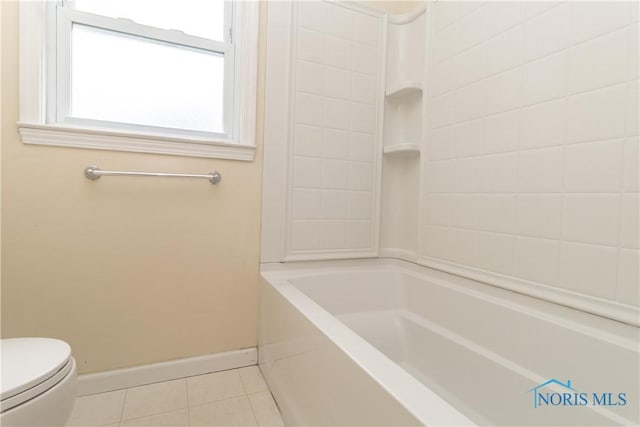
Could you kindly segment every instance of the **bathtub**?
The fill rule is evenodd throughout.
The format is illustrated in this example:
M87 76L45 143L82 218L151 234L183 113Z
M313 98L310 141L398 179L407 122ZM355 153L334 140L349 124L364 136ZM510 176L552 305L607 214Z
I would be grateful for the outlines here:
M639 425L639 371L638 328L562 306L406 262L394 260L357 260L262 265L260 289L259 363L287 425L374 425L389 426L412 425Z

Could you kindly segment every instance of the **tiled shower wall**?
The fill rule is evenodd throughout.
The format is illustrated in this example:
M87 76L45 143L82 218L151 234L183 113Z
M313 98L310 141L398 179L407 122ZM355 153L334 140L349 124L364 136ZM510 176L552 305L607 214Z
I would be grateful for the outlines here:
M374 254L376 247L376 181L378 113L381 92L379 88L382 26L381 14L374 15L350 6L322 1L298 2L294 27L295 47L291 60L293 69L291 109L290 119L293 123L290 137L291 177L288 184L291 210L289 216L287 254L292 255L316 254L324 252L340 257L341 252L353 256Z
M638 2L441 2L433 6L428 94L428 128L421 254L423 260L443 261L637 306L638 302L638 190Z

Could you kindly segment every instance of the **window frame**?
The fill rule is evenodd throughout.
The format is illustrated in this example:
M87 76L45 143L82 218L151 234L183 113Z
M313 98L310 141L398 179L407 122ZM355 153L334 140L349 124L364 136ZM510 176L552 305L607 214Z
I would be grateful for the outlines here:
M25 144L54 145L122 151L129 151L244 160L253 160L255 151L256 96L258 40L258 3L237 1L225 7L225 22L224 41L215 41L172 30L166 30L139 24L129 20L109 17L76 10L60 1L40 0L20 3L20 112L19 131ZM216 52L223 52L225 56L224 119L225 134L208 132L94 120L69 116L71 27L73 22L103 29L147 38L159 42Z

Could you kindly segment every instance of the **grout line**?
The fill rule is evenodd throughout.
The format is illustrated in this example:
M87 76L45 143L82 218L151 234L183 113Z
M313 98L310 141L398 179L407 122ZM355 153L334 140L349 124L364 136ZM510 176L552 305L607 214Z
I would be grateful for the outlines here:
M118 423L121 424L123 419L124 411L127 400L129 388L128 388L126 389L125 390L125 395L124 397L120 415Z
M187 405L186 411L187 409L187 419L189 427L191 425L190 414L190 406L189 395L189 387L187 379L189 377L186 377L183 379L185 383L185 389Z

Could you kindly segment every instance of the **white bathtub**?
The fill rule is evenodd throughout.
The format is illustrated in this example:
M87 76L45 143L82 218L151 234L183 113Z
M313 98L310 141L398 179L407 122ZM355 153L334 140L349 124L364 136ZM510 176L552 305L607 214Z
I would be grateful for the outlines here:
M638 328L434 270L395 260L359 260L353 261L265 264L262 268L259 343L260 366L288 425L598 425L639 424L639 373ZM541 401L534 409L534 388L552 378L575 389L560 405ZM553 383L536 391L547 397L571 391ZM624 393L625 406L606 406L602 403L622 403L617 393ZM611 393L611 401L602 400L602 393ZM580 399L575 393L585 393L587 405ZM599 400L592 401L595 392Z

